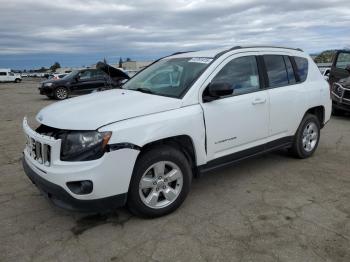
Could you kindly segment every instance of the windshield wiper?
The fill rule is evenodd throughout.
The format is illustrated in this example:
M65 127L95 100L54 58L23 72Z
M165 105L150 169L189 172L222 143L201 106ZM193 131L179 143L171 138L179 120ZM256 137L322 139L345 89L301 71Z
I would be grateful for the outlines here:
M138 89L133 89L140 92L151 94L153 94L155 93L151 90L147 88L136 88Z

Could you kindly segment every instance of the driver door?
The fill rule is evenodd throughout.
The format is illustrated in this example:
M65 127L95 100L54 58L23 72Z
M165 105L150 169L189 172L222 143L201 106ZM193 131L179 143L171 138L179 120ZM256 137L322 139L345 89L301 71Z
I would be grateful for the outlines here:
M222 97L209 102L203 102L202 106L204 111L207 140L207 149L208 161L232 154L264 144L264 139L268 138L269 112L269 100L267 91L261 88L261 80L259 74L257 62L257 54L251 52L249 56L237 56L226 59L215 71L212 78L207 80L206 87L211 82L219 81L229 84L233 89L233 95ZM249 150L248 154L253 154L252 150ZM204 95L208 90L204 90Z

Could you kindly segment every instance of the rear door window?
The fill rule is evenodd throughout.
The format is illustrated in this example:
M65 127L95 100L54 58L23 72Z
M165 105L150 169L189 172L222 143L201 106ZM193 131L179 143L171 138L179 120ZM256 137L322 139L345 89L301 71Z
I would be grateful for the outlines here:
M94 78L99 79L103 79L107 77L107 76L103 71L99 70L93 70L92 73L91 77Z
M286 68L283 56L281 55L264 55L264 60L269 82L269 87L273 87L271 88L277 87L284 86L289 84L287 71Z
M298 77L299 75L300 82L304 82L306 80L308 72L308 60L306 58L300 57L296 57L295 55L294 59L296 66Z
M92 78L92 74L91 70L87 70L80 72L79 77L80 75L80 80L85 81L90 80Z

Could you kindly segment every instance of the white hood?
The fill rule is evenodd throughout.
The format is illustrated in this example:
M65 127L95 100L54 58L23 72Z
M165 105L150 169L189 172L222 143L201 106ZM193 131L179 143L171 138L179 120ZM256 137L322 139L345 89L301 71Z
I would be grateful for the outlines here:
M116 89L107 91L99 92L55 103L44 108L40 111L36 117L37 121L42 124L59 129L76 130L95 130L102 126L110 123L135 117L175 109L181 107L181 100L167 97L143 93L129 90Z

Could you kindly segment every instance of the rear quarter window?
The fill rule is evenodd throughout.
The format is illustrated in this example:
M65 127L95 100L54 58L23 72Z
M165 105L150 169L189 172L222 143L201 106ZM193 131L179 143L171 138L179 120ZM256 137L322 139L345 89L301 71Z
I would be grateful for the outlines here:
M294 56L294 59L296 66L297 75L299 76L300 82L304 82L306 80L308 73L308 61L307 59L302 57L298 57Z

